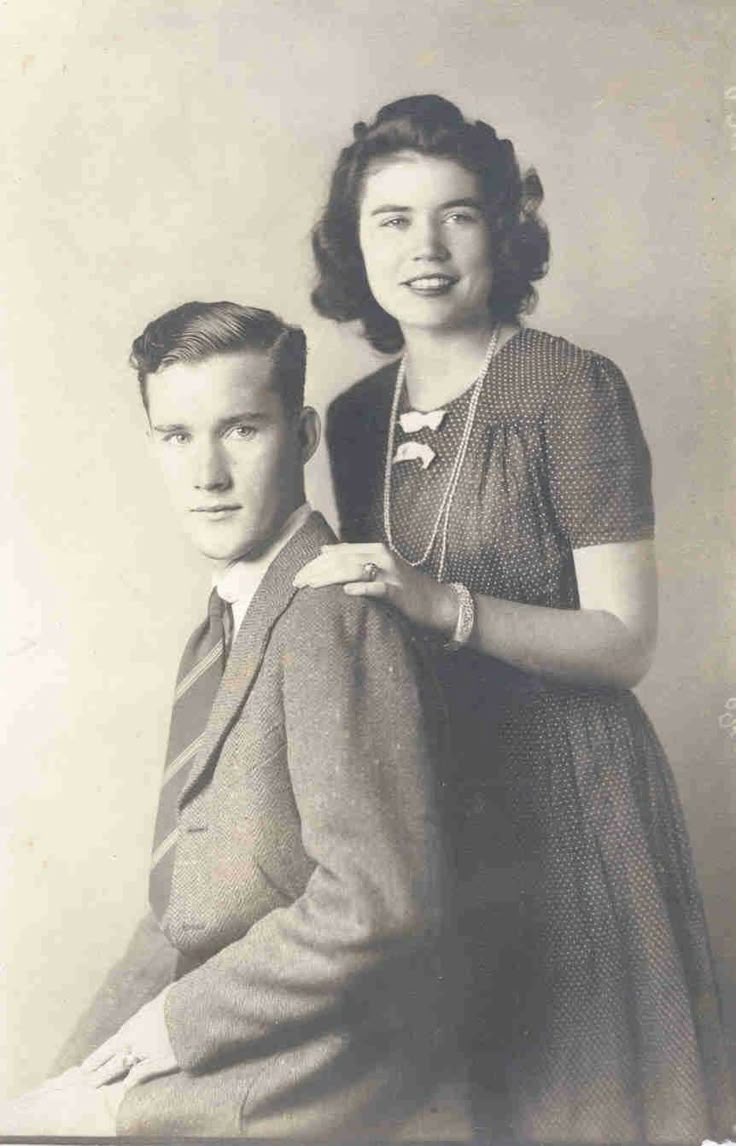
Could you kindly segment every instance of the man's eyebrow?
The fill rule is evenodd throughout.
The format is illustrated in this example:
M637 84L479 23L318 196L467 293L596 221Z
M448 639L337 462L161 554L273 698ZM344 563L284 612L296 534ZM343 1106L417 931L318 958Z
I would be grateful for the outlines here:
M220 420L217 424L219 429L226 429L232 426L245 422L263 421L267 417L267 413L256 411L244 411Z
M470 207L478 210L482 210L482 204L479 200L472 197L466 197L448 201L439 205L438 210L445 210L458 207ZM411 206L395 204L383 204L373 209L370 213L372 217L383 213L402 212L408 212L412 210Z
M167 433L187 431L188 427L183 424L175 423L167 424L162 425L156 424L151 425L152 430L159 433Z
M256 411L244 411L219 420L216 424L218 429L226 429L243 422L256 422L263 421L267 416L265 413ZM190 427L182 423L172 423L168 424L153 424L151 429L158 433L166 433L189 432Z

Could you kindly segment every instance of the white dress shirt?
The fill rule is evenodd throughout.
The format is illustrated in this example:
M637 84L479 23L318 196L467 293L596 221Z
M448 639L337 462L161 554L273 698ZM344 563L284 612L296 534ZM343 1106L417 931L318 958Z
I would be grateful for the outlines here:
M311 506L306 501L288 517L279 535L264 553L252 560L245 558L234 562L213 576L213 585L222 599L232 605L233 627L232 640L237 635L240 625L255 594L269 567L278 554L307 520L312 512Z

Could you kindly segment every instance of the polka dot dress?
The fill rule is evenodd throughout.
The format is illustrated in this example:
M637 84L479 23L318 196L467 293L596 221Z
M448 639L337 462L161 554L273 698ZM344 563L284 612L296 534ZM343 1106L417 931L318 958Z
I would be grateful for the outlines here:
M693 1142L726 1133L732 1119L719 1009L702 909L683 819L667 761L647 717L631 692L559 686L468 650L436 660L452 725L454 753L445 786L459 872L460 933L468 959L465 1040L476 1084L478 1132L486 1137L574 1142ZM653 536L649 457L626 381L611 361L528 327L520 331L496 354L485 382L449 519L445 581L461 581L475 592L542 606L578 608L572 549ZM384 540L383 493L386 440L396 367L393 363L337 398L328 415L328 438L344 540ZM406 432L397 424L394 449L409 441L429 446L435 457L425 469L417 458L392 464L390 528L402 556L418 562L427 548L466 423L471 390L446 404L440 425ZM439 540L422 566L438 576ZM398 412L409 409L405 392Z

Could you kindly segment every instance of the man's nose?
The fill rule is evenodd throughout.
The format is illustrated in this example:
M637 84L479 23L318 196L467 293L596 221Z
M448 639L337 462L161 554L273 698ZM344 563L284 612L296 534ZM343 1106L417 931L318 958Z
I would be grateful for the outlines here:
M445 242L441 224L438 220L428 218L417 220L414 230L415 248L412 256L416 260L432 260L445 261L449 256L449 252Z
M222 445L218 442L211 442L202 445L197 452L195 461L194 484L197 489L210 490L227 488L231 481L230 471Z

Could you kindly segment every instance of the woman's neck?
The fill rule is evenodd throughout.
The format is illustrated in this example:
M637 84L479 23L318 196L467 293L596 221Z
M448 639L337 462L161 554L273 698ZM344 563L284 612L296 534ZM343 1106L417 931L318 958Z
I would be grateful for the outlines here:
M473 384L479 373L486 355L493 328L490 324L486 327L454 332L443 332L413 329L409 331L405 330L406 382L407 394L412 407L424 411L437 408L459 396ZM512 324L501 324L497 350L519 329Z

